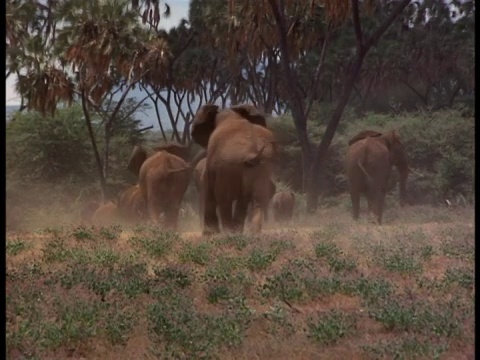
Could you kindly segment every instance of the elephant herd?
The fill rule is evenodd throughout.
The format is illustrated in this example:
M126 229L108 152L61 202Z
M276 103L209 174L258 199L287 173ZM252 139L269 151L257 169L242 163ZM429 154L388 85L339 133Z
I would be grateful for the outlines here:
M203 235L214 234L222 230L228 232L243 232L247 222L253 234L260 232L271 208L275 221L287 221L292 218L295 204L295 194L289 191L277 191L273 178L274 160L278 151L278 144L272 131L267 128L266 115L252 105L244 104L222 109L212 103L201 107L193 119L191 134L193 141L204 149L190 159L190 148L176 143L169 143L156 147L150 155L142 146L134 146L127 168L137 176L138 183L120 192L115 199L97 208L91 218L93 223L104 224L120 220L132 223L149 221L157 225L163 214L163 227L168 229L176 230L181 203L192 178L199 195L199 213L203 223ZM400 174L400 204L405 204L405 186L409 170L402 144L396 131L384 133L368 130L360 133L350 140L346 158L346 171L349 182L354 218L358 219L360 195L366 194L369 210L376 215L379 224L382 220L383 206L392 165L396 166Z

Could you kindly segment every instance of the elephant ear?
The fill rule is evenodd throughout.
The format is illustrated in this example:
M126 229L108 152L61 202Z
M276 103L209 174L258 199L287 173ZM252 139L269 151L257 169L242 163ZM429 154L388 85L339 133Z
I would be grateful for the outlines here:
M368 137L378 137L382 135L380 132L372 130L366 130L362 131L350 139L348 143L349 145L350 146L355 143Z
M157 152L160 151L165 151L169 153L177 156L188 162L189 156L189 147L183 145L176 142L170 142L157 146L152 149Z
M139 175L139 172L142 165L147 158L147 154L144 148L138 145L135 145L132 151L130 158L128 162L128 168L131 172L137 176Z
M401 138L396 130L392 130L384 134L383 138L385 139L386 144L389 149L391 149L397 146L402 146Z
M253 105L249 104L242 104L240 105L232 106L231 109L238 114L252 123L260 126L267 127L266 122L267 115L263 112Z
M213 104L206 104L201 107L196 114L193 120L191 135L194 141L201 146L205 148L207 147L209 138L215 128L215 120L218 113L218 106Z

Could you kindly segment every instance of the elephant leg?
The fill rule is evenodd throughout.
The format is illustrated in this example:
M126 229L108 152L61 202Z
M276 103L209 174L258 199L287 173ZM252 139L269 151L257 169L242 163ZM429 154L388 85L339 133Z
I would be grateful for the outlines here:
M245 221L247 217L247 213L248 213L249 221L251 221L251 217L252 211L248 212L249 205L250 203L250 199L244 198L240 198L242 199L238 199L235 205L234 214L233 216L234 230L238 232L243 232L244 228Z
M376 209L377 221L380 226L382 223L383 210L385 201L386 194L387 193L383 192L379 194L377 202L377 207Z
M200 193L198 199L198 204L199 210L198 208L199 214L200 219L203 219L204 209L204 197L202 193Z
M273 215L275 222L279 222L281 219L279 212L280 211L276 208L274 208L273 211Z
M178 217L180 209L181 204L177 202L174 202L170 203L165 211L165 228L171 230L175 231L177 228L178 221Z
M220 218L223 228L224 231L234 231L234 225L232 213L232 202L228 200L223 199L218 202L220 217Z
M377 197L375 193L371 192L370 191L367 195L368 211L370 213L377 214L376 207L377 209Z
M358 220L359 216L360 206L360 196L359 192L352 191L350 192L352 205L353 214L353 218L354 220Z
M153 224L157 224L159 220L161 212L161 207L160 200L155 196L149 196L148 201L148 215L150 220Z
M217 214L217 204L215 199L214 190L214 179L215 175L211 173L207 172L205 175L205 184L203 194L204 213L203 216L204 222L204 226L203 235L209 235L220 232L219 226L219 222Z
M257 202L254 202L252 209L252 220L251 225L252 233L255 234L259 233L262 229L263 222L264 218L264 210L261 205Z
M269 218L269 216L268 205L264 210L264 221L267 222L268 222Z

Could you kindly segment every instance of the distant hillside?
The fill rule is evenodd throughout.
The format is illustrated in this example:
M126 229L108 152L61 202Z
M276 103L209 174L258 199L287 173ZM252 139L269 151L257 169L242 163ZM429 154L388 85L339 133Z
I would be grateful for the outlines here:
M19 105L6 105L6 122L8 122L11 118L13 115L13 113L17 111L20 107Z

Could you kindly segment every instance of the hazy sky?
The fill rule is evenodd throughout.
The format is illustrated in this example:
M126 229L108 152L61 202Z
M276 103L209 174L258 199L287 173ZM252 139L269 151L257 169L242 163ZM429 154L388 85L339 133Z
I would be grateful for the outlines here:
M188 18L189 0L167 0L166 2L170 5L171 13L170 17L167 19L162 19L161 22L162 27L168 30L178 24L182 18ZM20 105L21 100L15 90L16 76L10 76L6 81L6 105Z

